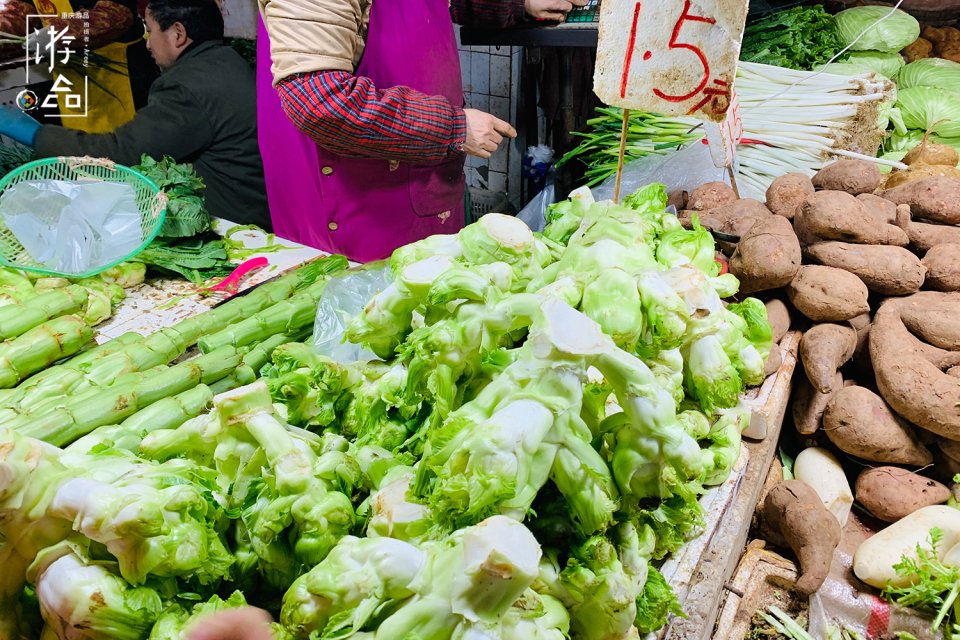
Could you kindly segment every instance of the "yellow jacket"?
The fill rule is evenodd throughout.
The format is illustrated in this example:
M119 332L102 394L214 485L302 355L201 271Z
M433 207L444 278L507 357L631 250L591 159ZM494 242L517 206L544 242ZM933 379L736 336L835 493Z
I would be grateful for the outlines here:
M353 72L360 61L364 48L372 0L258 0L261 14L269 36L274 86L287 77L298 74L324 70L337 70Z

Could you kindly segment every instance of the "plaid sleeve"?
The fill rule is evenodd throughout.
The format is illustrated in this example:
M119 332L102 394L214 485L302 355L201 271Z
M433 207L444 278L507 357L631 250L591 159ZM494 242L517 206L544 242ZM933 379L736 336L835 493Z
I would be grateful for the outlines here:
M525 14L525 0L451 0L450 10L454 23L461 25L471 25L501 27L506 27L523 21Z
M462 147L466 137L466 122L463 110L455 108L442 96L428 96L406 87L395 87L379 91L369 78L353 76L349 72L328 70L290 76L277 86L284 110L298 128L322 147L342 155L396 160L416 164L432 163L463 155Z

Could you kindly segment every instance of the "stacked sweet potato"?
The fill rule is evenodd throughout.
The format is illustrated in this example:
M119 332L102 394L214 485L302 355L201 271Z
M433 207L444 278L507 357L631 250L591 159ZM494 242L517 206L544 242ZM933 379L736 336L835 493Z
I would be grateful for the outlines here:
M741 293L764 296L776 341L791 327L806 330L799 347L803 369L797 371L791 414L806 443L835 451L842 460L860 459L864 464L844 464L859 502L882 521L893 522L925 506L944 502L952 495L948 487L960 468L960 178L916 169L933 159L956 168L956 150L927 142L910 157L911 169L885 177L870 161L842 160L831 164L811 178L793 173L776 179L766 194L766 203L728 196L704 209L696 191L686 201L705 227L741 237L737 244L720 242L731 272L741 280ZM779 364L777 348L771 355L770 372ZM704 185L703 191L723 192L717 185Z

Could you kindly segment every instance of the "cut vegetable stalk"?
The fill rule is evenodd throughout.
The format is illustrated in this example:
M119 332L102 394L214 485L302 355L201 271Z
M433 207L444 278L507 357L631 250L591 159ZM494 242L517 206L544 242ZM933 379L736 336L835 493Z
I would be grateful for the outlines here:
M62 316L32 329L13 340L0 344L0 388L11 388L27 377L43 369L56 361L79 352L83 346L93 339L93 331L81 320L74 316Z
M240 363L240 355L233 347L224 347L211 353L177 365L147 378L140 382L108 387L91 397L79 401L75 399L37 419L22 416L8 425L24 434L58 446L63 446L88 433L98 426L117 423L160 400L187 390L201 383L208 384L228 376Z
M59 316L76 313L84 307L87 301L88 294L86 288L76 285L71 285L65 288L49 291L20 303L16 303L0 307L0 338L7 339L16 337L41 324Z

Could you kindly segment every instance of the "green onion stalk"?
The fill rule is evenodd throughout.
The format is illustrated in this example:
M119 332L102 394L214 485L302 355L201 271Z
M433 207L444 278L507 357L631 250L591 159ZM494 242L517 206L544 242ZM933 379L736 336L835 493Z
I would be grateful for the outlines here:
M5 425L28 436L59 446L64 446L85 435L100 426L118 423L158 401L183 392L202 383L208 385L230 375L240 364L241 356L235 348L228 346L186 362L181 363L137 382L110 385L93 395L81 399L73 398L60 407L37 418L24 414Z
M681 117L667 117L640 111L631 111L625 150L625 163L653 154L665 154L668 150L678 148L702 138L703 132L696 119ZM586 122L593 129L588 132L574 132L585 140L562 158L557 164L561 165L575 158L584 162L588 166L585 176L590 187L599 183L616 172L623 118L622 109L607 107L596 110L601 115Z

